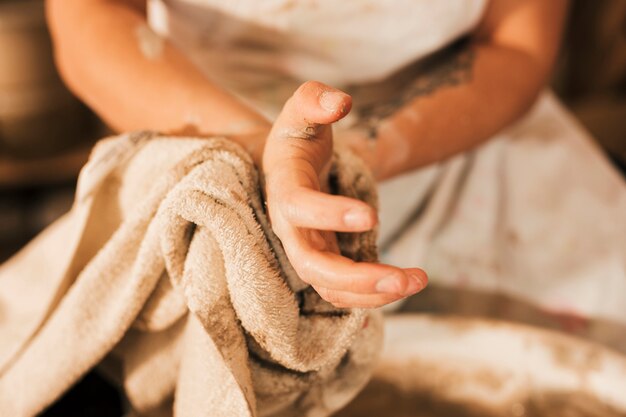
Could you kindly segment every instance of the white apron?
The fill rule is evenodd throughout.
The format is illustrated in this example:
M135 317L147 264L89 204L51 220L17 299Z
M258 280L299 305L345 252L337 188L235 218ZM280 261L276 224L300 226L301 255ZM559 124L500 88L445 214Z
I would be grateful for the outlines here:
M381 184L381 242L383 260L401 266L420 266L429 272L432 284L504 294L550 311L626 324L626 185L588 135L549 92L543 94L529 114L478 149ZM384 79L396 70L441 48L477 26L486 6L486 0L232 0L150 0L149 13L150 27L182 49L207 75L273 118L283 103L301 81L313 78L339 87Z

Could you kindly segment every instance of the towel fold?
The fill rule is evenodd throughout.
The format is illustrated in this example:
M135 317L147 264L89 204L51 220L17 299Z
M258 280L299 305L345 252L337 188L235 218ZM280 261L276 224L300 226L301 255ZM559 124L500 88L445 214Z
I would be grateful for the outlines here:
M360 309L337 309L320 298L316 292L298 278L271 228L264 211L257 173L248 155L237 145L225 139L172 138L141 131L100 141L80 175L74 208L0 268L0 415L29 416L40 412L98 363L119 380L136 415L173 414L177 416L327 416L348 402L366 382L381 345L381 324L379 315ZM333 173L335 192L376 205L373 181L361 163L348 152L334 152ZM338 235L342 253L356 261L376 261L375 232Z

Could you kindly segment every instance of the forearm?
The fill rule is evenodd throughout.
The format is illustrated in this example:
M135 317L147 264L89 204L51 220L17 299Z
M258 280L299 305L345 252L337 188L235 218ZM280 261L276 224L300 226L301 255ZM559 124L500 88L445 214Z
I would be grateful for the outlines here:
M369 132L376 143L367 146L377 154L374 164L378 176L382 178L389 177L445 159L457 153L468 150L480 144L525 113L544 84L544 74L524 52L490 45L473 44L437 65L415 80L393 104L387 106L387 110L396 108L393 113L377 121Z
M185 132L199 134L246 134L269 128L269 124L263 117L211 82L179 51L166 41L150 33L146 20L139 10L121 1L91 0L48 0L48 18L55 43L57 62L64 78L72 90L90 106L112 127L119 130L151 129L168 132Z
M429 164L470 149L483 142L524 114L546 83L558 52L562 30L567 12L568 0L491 0L483 21L464 48L460 48L444 57L436 57L417 71L418 76L397 95L381 105L377 104L366 108L362 124L369 128L370 140L361 140L358 149L372 167L379 178L385 178Z

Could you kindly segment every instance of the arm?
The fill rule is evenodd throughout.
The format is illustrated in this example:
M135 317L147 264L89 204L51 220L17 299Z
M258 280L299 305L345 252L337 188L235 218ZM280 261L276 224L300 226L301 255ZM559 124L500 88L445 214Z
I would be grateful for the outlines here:
M323 192L333 147L331 125L349 114L352 103L350 96L329 86L316 82L309 81L301 86L285 104L268 137L263 158L267 207L273 230L280 239L289 259L301 278L313 286L323 298L338 307L377 307L416 293L427 285L427 277L424 271L418 268L401 268L377 263L355 262L340 255L334 231L354 233L369 230L375 226L377 220L375 211L364 202Z
M401 97L371 106L369 115L381 122L373 125L373 140L362 133L351 143L380 178L389 177L445 158L479 144L522 115L532 103L547 79L557 50L568 0L492 0L483 24L466 46L421 75ZM339 256L330 231L357 232L371 228L376 222L375 214L353 201L341 200L320 191L324 165L327 161L332 138L326 125L342 118L349 109L347 98L339 99L329 113L319 112L323 99L332 88L308 82L301 87L287 103L268 139L265 156L265 174L269 213L274 230L285 246L288 256L302 277L313 285L324 298L338 306L378 306L417 292L423 288L427 281L424 272L416 268L399 269L386 265L355 264Z
M195 134L237 134L237 139L249 148L256 147L260 156L260 146L270 126L264 118L210 81L174 47L150 31L145 18L145 0L47 0L47 15L55 45L56 60L62 75L72 90L102 117L113 128L124 131L148 128L161 131Z
M263 118L209 81L176 49L163 40L153 39L157 44L143 45L141 37L149 35L144 16L145 1L139 0L47 0L49 21L55 42L58 65L66 81L74 91L111 125L121 131L147 128L165 131L186 131L192 134L233 133L230 137L247 146L258 164L264 158L267 202L273 229L280 238L292 264L300 276L315 287L324 298L340 306L375 306L393 301L418 291L425 285L426 277L420 269L402 269L380 264L355 263L339 255L334 237L330 230L361 231L370 229L376 222L374 210L360 201L321 193L320 176L330 157L332 142L329 124L344 116L349 109L349 98L346 94L331 95L330 111L317 101L331 88L314 83L307 83L290 99L271 133L270 126ZM324 223L326 203L330 200L338 216Z
M567 0L492 0L480 27L470 39L435 64L431 65L398 96L384 103L379 103L365 109L367 131L347 138L372 167L378 178L387 178L446 158L480 144L524 114L546 83L556 56L567 9Z

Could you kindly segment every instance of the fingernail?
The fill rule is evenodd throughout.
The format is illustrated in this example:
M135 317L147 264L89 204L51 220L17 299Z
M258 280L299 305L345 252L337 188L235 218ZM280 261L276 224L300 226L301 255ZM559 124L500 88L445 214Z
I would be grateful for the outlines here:
M344 214L344 218L343 219L346 226L353 228L364 229L368 229L372 227L371 221L370 210L361 208L351 210Z
M321 93L319 99L319 103L321 107L330 112L334 112L338 110L343 104L343 98L346 94L336 91L325 91Z
M382 279L377 282L375 288L377 292L381 293L398 294L402 293L401 283L397 277L393 276L394 277L387 277Z
M420 291L425 288L426 284L423 280L421 275L414 273L408 273L409 281L404 295L409 295L414 294Z

